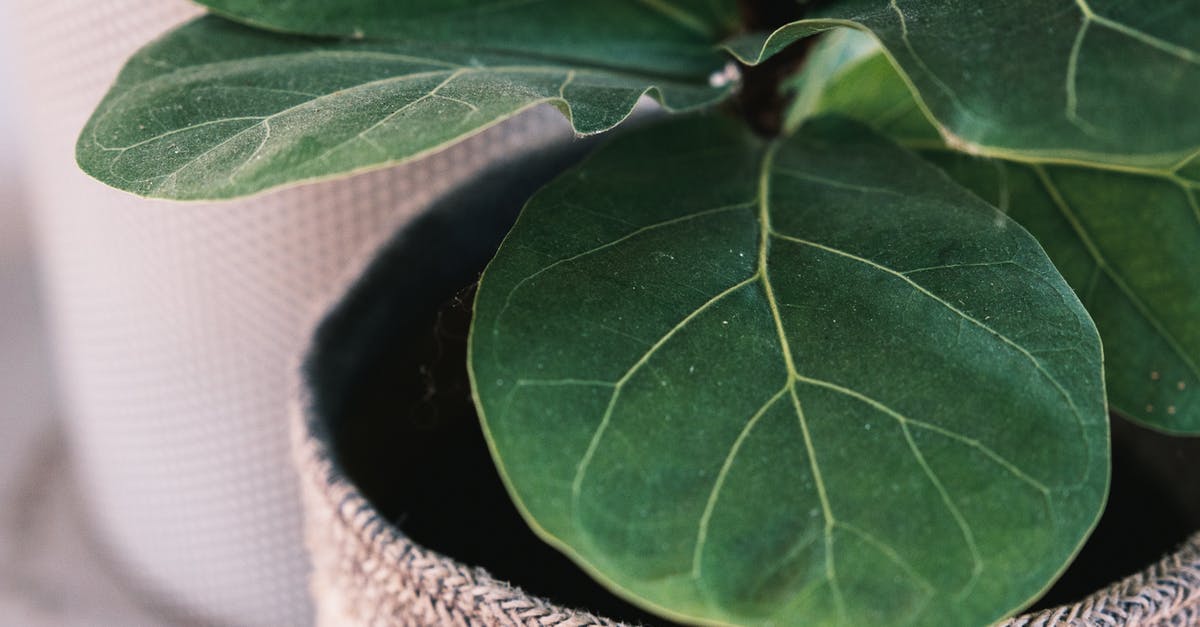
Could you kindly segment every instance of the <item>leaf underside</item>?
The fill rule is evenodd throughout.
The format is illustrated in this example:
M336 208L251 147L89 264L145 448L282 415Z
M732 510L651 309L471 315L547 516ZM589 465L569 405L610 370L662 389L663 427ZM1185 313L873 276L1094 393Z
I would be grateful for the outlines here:
M679 41L656 53L623 57L618 64L600 65L564 54L480 49L467 45L433 41L363 41L316 39L258 31L215 17L203 17L175 30L140 51L131 59L83 131L77 146L77 161L86 172L108 184L142 195L188 200L233 198L291 183L321 179L399 163L447 146L539 103L554 103L567 114L577 132L587 134L608 130L628 116L640 96L652 92L669 110L686 110L710 104L725 97L730 87L710 87L708 77L725 63L699 36L691 35L691 56L679 60ZM656 25L666 33L683 30L663 17ZM552 31L553 18L539 23ZM570 42L559 41L559 49L570 50ZM598 46L614 43L584 39Z
M793 23L770 34L743 35L728 42L729 50L752 63L772 55L797 39L831 27L851 26L872 32L916 90L947 141L957 149L993 156L1107 164L1167 170L1200 182L1200 104L1200 3L1157 0L1124 3L1117 0L1033 0L994 2L948 2L944 0L836 0L822 6L818 17Z
M1200 274L1194 270L1200 255L1200 184L1166 171L1133 173L1104 169L974 158L947 150L888 61L872 44L866 54L860 53L864 36L840 30L820 46L802 78L798 108L806 108L792 117L832 112L854 117L916 150L1031 231L1087 307L1100 332L1105 348L1107 390L1111 406L1122 414L1154 428L1177 433L1200 433Z
M1047 586L1073 554L1096 520L1107 490L1108 438L1098 336L1080 303L1027 232L918 158L854 124L830 119L812 121L789 140L765 145L732 121L713 117L682 119L618 139L532 199L481 281L470 343L474 393L492 450L513 496L534 529L619 593L666 616L703 623L982 625L1022 606Z

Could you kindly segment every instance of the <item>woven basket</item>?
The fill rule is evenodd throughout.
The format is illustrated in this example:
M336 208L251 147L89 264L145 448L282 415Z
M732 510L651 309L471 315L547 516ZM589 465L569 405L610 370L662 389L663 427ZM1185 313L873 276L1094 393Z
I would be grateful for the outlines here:
M300 473L306 512L306 535L313 562L311 589L317 608L319 626L502 625L577 627L626 623L563 607L527 593L478 569L415 543L392 525L343 473L332 447L331 426L339 419L356 382L363 378L384 344L376 340L405 326L406 308L445 301L457 286L468 284L498 243L477 237L469 241L453 225L472 224L483 214L494 222L474 230L504 232L512 207L497 207L493 192L467 191L465 198L488 198L490 206L469 216L433 215L444 208L436 207L405 227L374 262L366 266L357 283L332 308L317 327L292 409L293 454ZM1155 565L1095 593L1078 603L1016 617L1003 623L1003 627L1101 626L1200 626L1200 538L1199 534ZM516 185L500 185L517 196L535 187L538 177L534 176ZM443 251L415 253L406 250L424 245Z

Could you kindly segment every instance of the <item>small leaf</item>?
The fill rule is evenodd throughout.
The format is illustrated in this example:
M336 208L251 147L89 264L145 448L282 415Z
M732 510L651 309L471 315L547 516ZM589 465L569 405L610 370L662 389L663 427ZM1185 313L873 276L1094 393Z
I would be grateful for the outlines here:
M725 61L706 44L692 47L707 54L708 63L690 62L680 65L669 53L629 60L627 68L591 65L568 58L427 43L319 40L259 31L209 16L187 24L140 51L130 61L82 133L76 151L81 168L107 184L142 195L181 199L217 199L249 194L285 184L319 179L395 164L437 150L480 131L539 103L552 102L565 111L580 134L604 131L623 121L643 93L653 93L671 110L694 109L722 99L731 87L710 87L709 74L722 68ZM555 20L549 16L539 24L552 31ZM583 38L581 46L604 43Z
M502 476L531 526L617 592L668 617L704 623L739 624L947 625L984 624L1028 603L1061 571L1096 521L1107 491L1108 440L1098 336L1080 303L1027 232L926 163L855 124L828 119L811 122L789 139L765 145L733 121L711 117L680 120L620 138L533 198L482 278L470 344L470 364L477 405Z
M948 144L963 151L992 156L1106 164L1176 171L1196 182L1200 176L1183 166L1200 158L1200 106L1200 2L1119 3L1111 0L1038 0L948 3L935 0L836 0L823 4L817 16L784 26L773 33L741 35L727 42L727 48L751 64L771 56L797 39L834 27L849 26L869 31L882 42L888 54L919 95L919 105L927 109Z
M799 102L807 103L790 114L794 123L806 115L835 112L867 122L943 167L955 179L1005 211L1034 234L1087 307L1100 332L1105 348L1107 387L1112 408L1153 428L1180 433L1200 434L1200 274L1194 270L1200 255L1200 185L1170 172L1134 172L977 158L950 151L937 139L937 135L884 55L871 43L863 52L862 35L842 30L833 34L814 52L814 59L828 59L826 64L813 64L801 77Z

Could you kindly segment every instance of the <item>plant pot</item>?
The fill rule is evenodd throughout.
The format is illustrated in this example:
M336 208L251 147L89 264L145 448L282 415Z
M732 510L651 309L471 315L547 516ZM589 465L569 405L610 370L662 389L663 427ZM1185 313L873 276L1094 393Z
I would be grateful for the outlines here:
M308 564L303 548L300 499L288 452L287 382L312 301L343 286L346 266L444 191L488 163L507 158L516 148L570 135L568 124L550 108L529 111L446 151L399 168L215 205L151 202L109 189L78 171L73 158L76 135L127 57L142 45L200 10L185 0L18 0L10 6L20 89L30 159L26 169L37 230L66 427L77 480L96 538L119 577L140 590L147 604L168 607L199 622L238 625L305 625L313 619L306 588Z
M474 280L514 218L518 202L497 202L486 179L480 189L469 185L404 227L316 327L293 408L294 450L306 506L306 531L314 565L312 587L321 625L608 625L665 623L609 595L563 557L534 537L507 499L473 415L465 375L465 320L469 315L469 294L456 293ZM1131 471L1144 460L1162 453L1138 448L1159 441L1192 449L1172 453L1192 477L1197 441L1170 439L1126 425L1113 431L1123 440L1117 462L1114 502L1127 509L1133 528L1121 521L1103 523L1094 538L1113 539L1108 545L1088 548L1077 563L1082 570L1110 560L1133 535L1152 536L1125 573L1145 569L1121 579L1123 572L1066 578L1033 611L1003 623L1008 627L1064 625L1192 625L1200 621L1200 533L1179 545L1200 523L1194 507L1179 516L1183 531L1143 523L1167 509L1142 506L1160 495L1140 481L1169 481L1163 473ZM1185 493L1195 496L1195 481L1176 476ZM1076 592L1064 582L1094 590L1116 579L1120 580L1091 594ZM1083 599L1058 606L1056 598ZM1173 546L1174 552L1146 567Z

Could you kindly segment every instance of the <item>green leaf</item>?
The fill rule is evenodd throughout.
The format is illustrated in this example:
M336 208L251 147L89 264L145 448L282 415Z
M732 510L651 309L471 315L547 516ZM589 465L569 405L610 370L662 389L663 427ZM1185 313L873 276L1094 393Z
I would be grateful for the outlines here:
M709 76L726 62L706 45L692 47L708 56L704 64L696 54L686 63L672 56L675 48L626 60L622 67L591 64L549 54L512 53L433 43L320 40L268 33L207 16L187 24L141 50L128 63L82 133L76 151L81 168L107 184L142 195L181 199L219 199L249 194L285 184L320 179L398 163L445 147L539 103L554 103L568 115L578 133L604 132L626 118L642 93L653 92L670 111L697 108L724 98L731 87L710 87ZM539 23L552 32L556 12ZM598 42L581 34L580 46ZM559 43L567 51L571 42Z
M936 0L836 0L823 5L817 16L787 25L770 34L746 34L727 42L728 49L749 62L759 62L797 39L831 27L850 26L872 32L883 44L890 58L919 95L919 105L927 110L948 144L964 151L1007 158L1096 163L1173 171L1200 182L1200 116L1191 113L1200 110L1200 2L1118 2L1114 0L1030 0L995 2L950 2Z
M725 0L592 0L532 0L484 3L473 0L285 0L200 0L214 11L250 25L292 33L429 42L482 49L499 49L627 67L642 67L646 59L655 59L655 68L674 63L676 72L711 64L711 47L734 30L737 23L736 3Z
M863 36L845 30L835 33L814 52L815 63L800 77L800 94L789 117L791 125L808 115L834 111L867 122L943 167L953 178L996 205L1032 232L1088 308L1104 342L1109 402L1115 410L1146 425L1170 432L1200 434L1200 274L1194 270L1200 255L1200 184L1170 173L1130 172L1049 164L1025 164L993 159L981 159L947 150L884 55L869 41L864 54Z
M619 594L676 620L726 624L962 625L987 623L1029 602L1061 571L1096 521L1108 487L1108 440L1099 339L1082 306L1029 233L921 160L853 123L819 119L781 143L764 144L735 122L712 117L680 120L621 138L533 197L481 281L468 357L477 405L502 476L532 527Z

